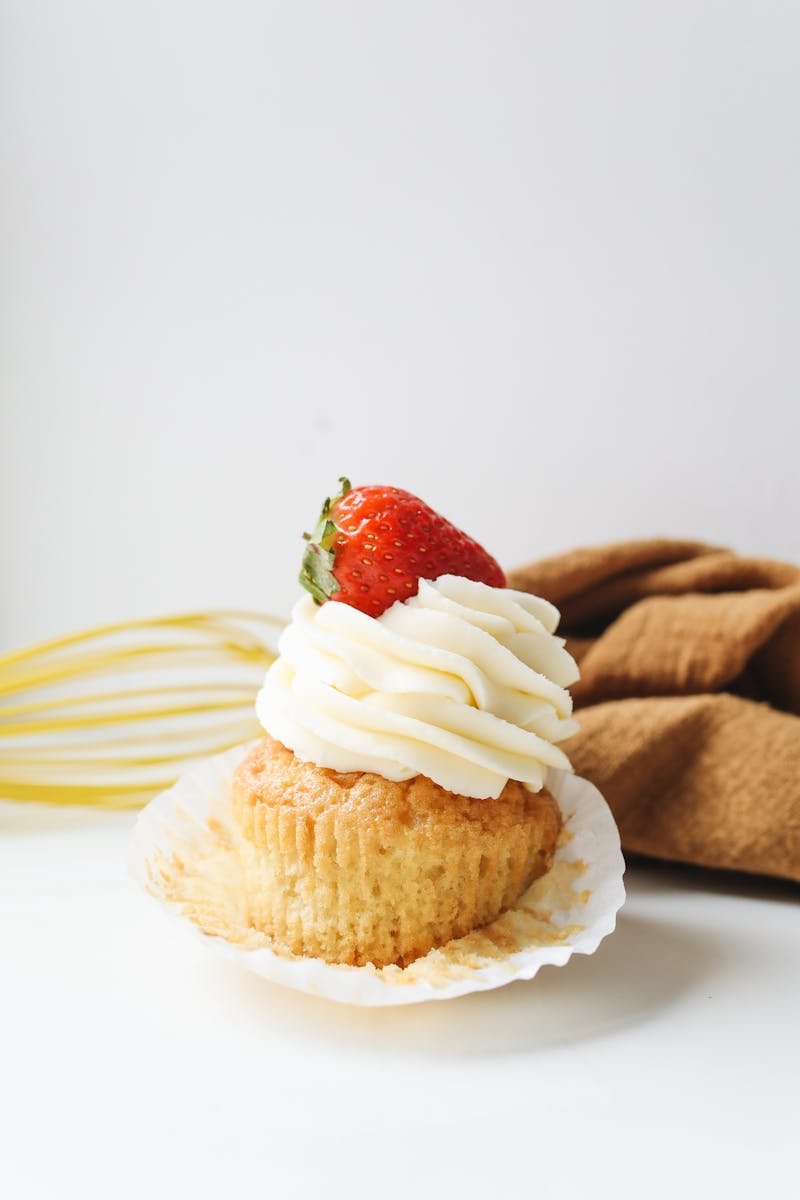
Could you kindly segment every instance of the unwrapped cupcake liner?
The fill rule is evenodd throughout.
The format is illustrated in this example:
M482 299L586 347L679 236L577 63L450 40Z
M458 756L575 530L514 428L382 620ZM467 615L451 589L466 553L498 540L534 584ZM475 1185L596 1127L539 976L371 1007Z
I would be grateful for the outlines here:
M196 764L174 786L149 803L137 820L128 857L133 877L181 923L201 937L206 945L266 979L303 992L351 1004L369 1006L412 1004L495 988L518 979L532 979L543 965L564 965L573 954L591 954L615 927L616 915L624 901L623 862L615 821L598 790L588 781L565 772L551 771L546 784L562 810L563 826L551 871L533 883L514 905L492 923L429 952L406 967L340 966L317 958L295 956L271 945L268 936L251 927L238 832L232 817L231 792L233 773L249 747L239 747Z

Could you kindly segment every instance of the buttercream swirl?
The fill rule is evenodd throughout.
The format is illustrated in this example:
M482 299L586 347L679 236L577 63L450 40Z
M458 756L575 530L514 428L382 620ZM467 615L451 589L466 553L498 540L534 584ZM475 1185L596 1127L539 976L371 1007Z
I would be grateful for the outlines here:
M543 598L447 575L432 582L421 579L417 596L396 603L377 619L335 600L318 606L310 596L298 600L257 700L257 714L264 729L302 759L337 771L371 771L395 781L423 774L450 791L477 798L497 797L510 778L537 790L543 785L548 766L569 769L569 760L555 744L577 730L567 688L580 674L562 639L553 635L559 620L558 610Z

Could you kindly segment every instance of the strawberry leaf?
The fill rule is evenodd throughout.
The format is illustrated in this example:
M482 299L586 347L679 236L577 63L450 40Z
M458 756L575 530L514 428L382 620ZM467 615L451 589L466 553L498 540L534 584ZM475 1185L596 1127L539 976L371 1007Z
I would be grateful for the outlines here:
M317 604L322 604L340 590L340 585L334 574L334 555L332 546L339 529L329 515L332 509L351 489L350 481L345 477L339 477L340 490L332 499L328 497L324 502L318 521L312 533L304 533L303 537L308 544L303 557L299 578L300 584L309 591Z
M300 583L312 596L317 604L322 604L340 590L340 586L333 573L334 556L331 550L323 548L320 544L311 541L303 557L299 578Z

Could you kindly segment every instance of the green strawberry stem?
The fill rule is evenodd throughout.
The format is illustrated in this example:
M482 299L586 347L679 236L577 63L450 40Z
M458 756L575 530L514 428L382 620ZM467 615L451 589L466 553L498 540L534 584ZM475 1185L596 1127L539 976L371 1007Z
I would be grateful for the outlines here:
M338 528L330 516L331 510L351 489L350 481L345 477L339 477L340 491L332 498L328 497L324 502L317 524L311 534L304 532L303 537L308 543L302 562L299 578L300 583L312 596L317 604L321 605L341 589L334 573L334 555L332 547Z

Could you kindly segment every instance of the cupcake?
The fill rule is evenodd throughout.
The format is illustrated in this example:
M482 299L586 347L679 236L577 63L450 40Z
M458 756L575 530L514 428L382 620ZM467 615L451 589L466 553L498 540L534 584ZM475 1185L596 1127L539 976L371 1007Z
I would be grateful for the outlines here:
M267 736L245 757L234 778L233 797L251 926L267 934L276 949L350 965L406 963L495 919L550 867L562 821L558 808L545 786L547 768L569 769L569 761L556 744L576 731L567 687L579 677L574 661L555 632L560 614L547 600L507 589L501 568L482 547L408 492L382 487L351 488L345 479L340 495L326 504L304 557L301 579L309 594L298 600L257 700L257 714Z

